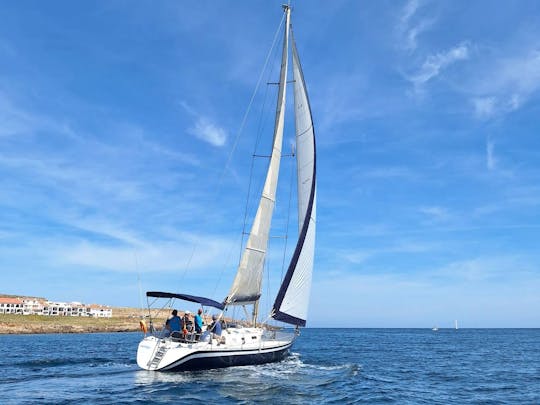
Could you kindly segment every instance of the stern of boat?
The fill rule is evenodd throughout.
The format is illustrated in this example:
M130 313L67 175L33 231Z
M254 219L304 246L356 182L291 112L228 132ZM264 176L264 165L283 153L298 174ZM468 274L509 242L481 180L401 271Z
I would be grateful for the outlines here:
M139 343L137 353L137 365L143 369L151 370L156 368L152 368L152 361L155 356L159 350L160 341L162 345L161 339L159 339L153 336L146 337Z

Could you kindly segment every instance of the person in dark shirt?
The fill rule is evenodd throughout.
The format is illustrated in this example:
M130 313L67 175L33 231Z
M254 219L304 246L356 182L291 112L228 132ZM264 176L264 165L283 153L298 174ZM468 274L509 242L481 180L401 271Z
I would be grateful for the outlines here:
M170 333L177 332L182 330L182 321L180 317L178 317L178 313L176 309L172 311L172 317L167 320L166 325L166 326Z

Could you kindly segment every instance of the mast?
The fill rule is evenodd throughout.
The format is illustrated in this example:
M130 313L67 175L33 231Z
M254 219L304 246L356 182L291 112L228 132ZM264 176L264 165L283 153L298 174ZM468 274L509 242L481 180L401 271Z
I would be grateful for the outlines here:
M288 62L288 53L290 14L290 7L284 4L285 20L285 25L278 95L276 109L272 151L265 181L259 204L246 245L239 264L235 278L225 302L226 305L243 305L254 304L253 319L255 320L257 316L258 301L260 297L263 271L268 243L270 227L275 203L280 164L283 139L284 119Z

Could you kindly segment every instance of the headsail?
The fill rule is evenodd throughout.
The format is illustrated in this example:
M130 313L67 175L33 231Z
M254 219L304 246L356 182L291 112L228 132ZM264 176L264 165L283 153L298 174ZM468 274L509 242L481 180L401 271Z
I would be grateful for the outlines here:
M245 249L242 256L234 281L228 296L225 301L227 305L255 303L261 295L261 283L268 242L270 227L275 201L281 156L284 122L288 60L289 21L290 17L290 9L285 7L286 16L279 87L274 130L273 147L266 179L258 208Z
M294 38L292 39L295 117L297 154L297 168L299 224L299 238L291 261L273 306L273 318L281 321L300 326L305 326L306 322L310 294L314 254L316 219L316 149L312 117L306 88Z

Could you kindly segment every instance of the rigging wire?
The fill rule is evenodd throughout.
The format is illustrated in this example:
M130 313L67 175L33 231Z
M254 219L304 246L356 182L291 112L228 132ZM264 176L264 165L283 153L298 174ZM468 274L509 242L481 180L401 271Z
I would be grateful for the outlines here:
M285 15L283 15L274 36L271 47L266 57L265 62L259 76L257 83L249 101L248 106L245 112L231 150L228 156L225 166L220 175L218 181L215 194L219 195L225 174L228 170L241 135L243 131L254 100L260 86L261 82L277 40L282 26L285 19ZM180 276L179 281L183 281L187 271L190 268L194 254L199 245L199 240L196 240L189 257L183 272Z

